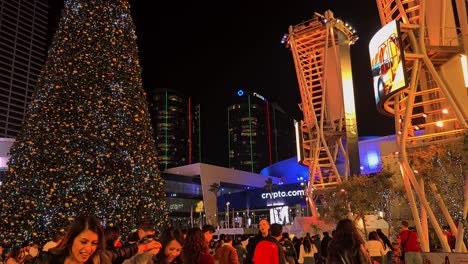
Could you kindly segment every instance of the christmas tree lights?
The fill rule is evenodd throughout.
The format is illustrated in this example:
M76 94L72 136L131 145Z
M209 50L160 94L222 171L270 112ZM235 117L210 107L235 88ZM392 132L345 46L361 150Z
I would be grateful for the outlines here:
M151 220L161 227L167 223L168 215L164 197L163 182L157 166L157 158L145 93L142 84L136 37L128 2L124 0L66 0L59 26L37 85L21 131L10 151L9 170L0 189L1 210L0 241L22 242L31 240L42 243L50 239L57 230L65 229L78 214L85 212L98 216L105 226L119 226L124 239L141 220Z

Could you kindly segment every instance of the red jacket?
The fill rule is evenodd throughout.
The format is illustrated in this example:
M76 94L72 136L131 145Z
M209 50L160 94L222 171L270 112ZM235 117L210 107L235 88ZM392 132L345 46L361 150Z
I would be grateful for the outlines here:
M399 233L398 237L400 241L400 245L403 246L404 243L404 247L403 250L405 252L420 252L421 250L419 244L418 238L416 233L412 231L408 230L404 230Z
M254 253L253 262L256 264L279 264L278 247L275 243L271 242L272 241L263 240L258 243Z

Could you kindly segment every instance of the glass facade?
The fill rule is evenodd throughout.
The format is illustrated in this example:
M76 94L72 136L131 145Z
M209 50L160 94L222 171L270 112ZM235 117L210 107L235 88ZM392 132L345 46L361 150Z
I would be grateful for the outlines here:
M197 154L198 146L194 143L198 137L198 126L196 125L198 118L193 115L193 107L191 104L191 99L176 91L165 89L153 89L149 102L149 107L151 115L154 135L156 143L156 147L158 155L158 165L161 170L165 170L168 168L180 166L198 162Z
M48 5L46 0L38 1L40 0L21 1L17 0L1 0L0 5L0 113L0 137L14 138L19 132L27 111L27 107L30 101L38 77L45 60L47 40L48 22Z
M238 104L231 105L228 109L229 118L228 122L229 128L229 167L239 170L254 172L258 172L263 168L269 165L269 151L267 123L267 104L260 102L252 102L249 95L246 102L242 102Z
M234 169L258 173L264 168L276 162L296 156L295 149L295 139L293 119L288 116L276 103L270 103L263 97L255 93L251 94L243 94L235 99L240 102L230 105L228 109L229 160L229 167Z

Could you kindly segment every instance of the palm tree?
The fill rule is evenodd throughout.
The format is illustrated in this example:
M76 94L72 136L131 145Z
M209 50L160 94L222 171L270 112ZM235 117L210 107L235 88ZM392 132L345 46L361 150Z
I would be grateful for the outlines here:
M276 184L273 183L272 178L267 178L269 179L265 180L265 184L264 189L268 191L270 194L270 198L271 204L273 207L273 197L272 192L275 187L276 189ZM273 215L275 224L276 222L276 216L274 212Z
M218 208L217 199L219 195L219 190L220 192L221 187L219 183L214 183L210 185L210 187L209 191L213 193L216 197L215 201L216 215L215 221L217 226L218 226Z

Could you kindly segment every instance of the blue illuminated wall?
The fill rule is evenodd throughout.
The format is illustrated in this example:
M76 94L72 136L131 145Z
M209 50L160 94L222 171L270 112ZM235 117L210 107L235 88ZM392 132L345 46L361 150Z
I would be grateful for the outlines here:
M382 169L382 161L381 157L380 144L385 137L368 137L359 141L360 168L361 174L368 174L380 172Z
M379 137L359 137L359 144L360 166L361 174L370 174L379 172L382 170L381 145L391 146L390 148L396 147L394 134L389 136ZM259 174L277 177L281 178L284 184L289 184L307 181L308 179L308 167L301 165L297 162L297 156L289 159L281 161L263 169ZM341 175L344 171L344 166L343 159L339 157L337 163L337 167Z

